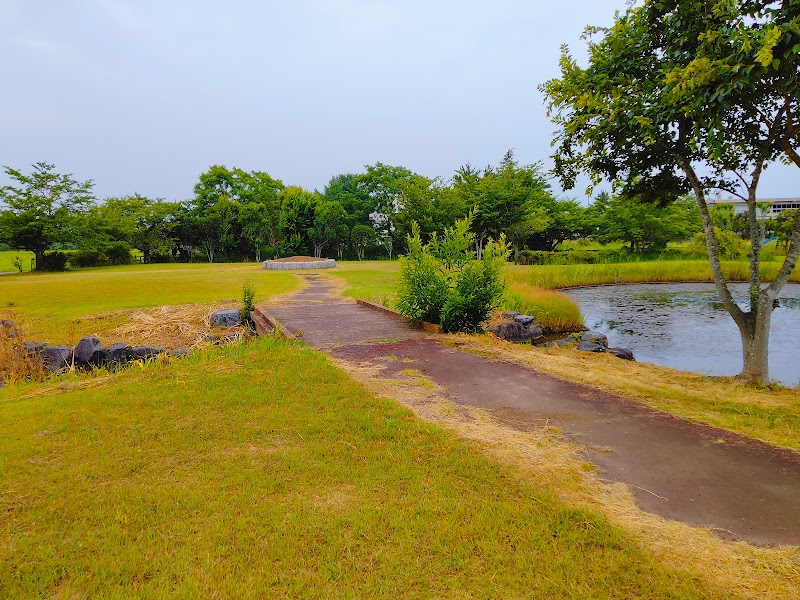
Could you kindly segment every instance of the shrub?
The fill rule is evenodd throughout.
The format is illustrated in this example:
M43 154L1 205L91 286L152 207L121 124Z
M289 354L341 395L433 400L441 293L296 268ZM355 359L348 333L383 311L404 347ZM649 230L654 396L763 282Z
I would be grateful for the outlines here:
M49 252L44 254L42 260L42 264L37 266L37 270L48 271L62 271L66 270L68 257L65 253L58 251L54 252Z
M116 241L108 244L104 250L107 262L110 265L124 265L132 263L131 246L127 243L123 241Z
M446 332L462 331L471 332L479 330L482 324L499 304L503 296L504 286L500 278L500 269L507 259L510 250L503 236L498 243L490 239L486 246L481 259L477 262L469 248L474 241L474 234L470 233L471 215L466 219L460 220L451 228L446 228L441 239L435 235L427 245L422 243L418 223L412 223L412 233L408 237L409 254L401 258L400 283L398 294L398 307L401 313L417 321L423 320L439 323Z
M241 317L242 323L248 324L252 322L250 314L254 309L255 288L251 282L244 282L242 291L243 305L241 313Z

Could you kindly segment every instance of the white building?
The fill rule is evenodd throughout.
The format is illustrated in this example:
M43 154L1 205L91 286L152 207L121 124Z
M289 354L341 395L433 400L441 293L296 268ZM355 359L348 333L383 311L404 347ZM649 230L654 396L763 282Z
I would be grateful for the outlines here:
M768 205L769 209L765 211L758 210L758 217L763 219L777 216L780 212L790 209L800 209L800 198L765 198L757 200L761 204ZM747 202L738 198L732 198L724 199L719 198L707 200L709 206L724 204L729 204L733 205L735 214L743 214L747 212Z

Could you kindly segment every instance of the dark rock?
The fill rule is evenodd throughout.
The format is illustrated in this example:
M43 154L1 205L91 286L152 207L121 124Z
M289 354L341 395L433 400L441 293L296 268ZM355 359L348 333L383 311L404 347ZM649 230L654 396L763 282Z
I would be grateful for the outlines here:
M129 360L145 360L159 355L162 351L161 348L145 346L138 346L130 349L127 353Z
M513 317L513 321L519 323L523 325L530 325L535 322L535 318L531 316L519 314Z
M526 326L516 322L508 322L506 323L501 323L494 328L493 332L498 338L516 343L526 343L530 341L530 329Z
M46 347L41 350L39 355L43 366L49 371L54 373L69 366L72 362L73 356L73 349L65 346L60 346L56 347Z
M169 351L169 356L179 358L187 357L190 353L189 349L182 348L176 349Z
M534 322L528 326L530 333L531 344L538 344L543 343L546 339L541 328Z
M241 318L241 314L239 310L235 309L226 309L222 310L217 310L211 314L211 326L223 326L230 327L240 324Z
M598 353L602 353L606 352L606 347L602 344L589 341L582 341L577 345L576 349L580 351Z
M510 312L506 312L502 313L502 318L507 319L514 320L514 318L518 315L520 315L520 313L515 311L508 311Z
M110 347L106 349L106 360L108 364L115 365L123 364L128 360L131 347L129 344L121 343L110 345Z
M603 350L604 351L608 349L608 342L607 337L603 334L599 332L591 331L587 331L582 334L581 338L581 342L596 344L602 346Z
M75 362L80 366L90 365L92 357L96 351L105 349L97 337L93 336L88 336L81 339L75 348L74 353Z
M635 359L632 350L627 348L608 348L608 352L613 355L624 360L635 361Z
M93 352L88 363L92 366L100 367L101 366L105 366L107 362L107 351L103 348L99 348Z
M45 342L26 341L22 343L24 349L28 355L33 355L40 354L44 348L45 348L49 345Z

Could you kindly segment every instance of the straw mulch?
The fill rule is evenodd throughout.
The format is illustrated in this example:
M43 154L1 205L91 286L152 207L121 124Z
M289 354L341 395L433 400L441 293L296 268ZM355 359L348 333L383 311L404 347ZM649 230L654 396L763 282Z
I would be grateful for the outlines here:
M173 306L164 306L148 309L121 311L125 318L125 322L109 331L107 343L124 342L133 345L155 346L167 350L182 348L192 348L208 343L206 338L210 336L245 337L253 333L247 326L225 327L211 327L210 316L214 311L225 308L239 308L235 302L222 302L210 305L198 304L185 304Z

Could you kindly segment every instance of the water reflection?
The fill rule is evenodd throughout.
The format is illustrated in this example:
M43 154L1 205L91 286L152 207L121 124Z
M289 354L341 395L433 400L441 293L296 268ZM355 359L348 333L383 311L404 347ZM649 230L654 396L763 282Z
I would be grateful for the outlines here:
M741 370L742 360L741 342L737 327L724 308L714 286L709 284L636 284L577 289L568 293L579 302L586 326L606 333L612 346L630 347L638 360L685 370L717 375L734 375ZM779 306L773 313L770 341L770 377L786 385L797 386L800 377L800 284L788 284L779 296ZM745 309L747 301L747 284L732 284L734 299Z

